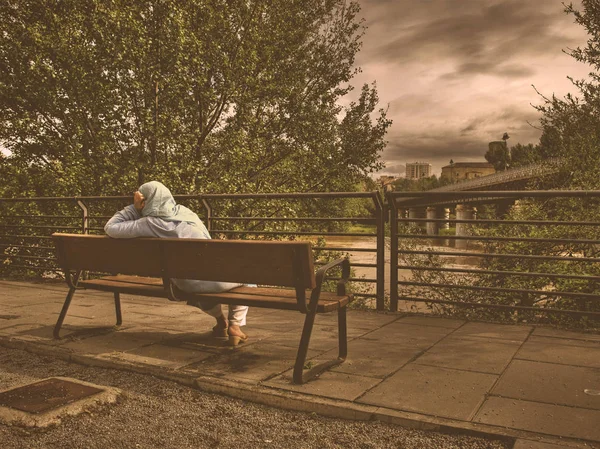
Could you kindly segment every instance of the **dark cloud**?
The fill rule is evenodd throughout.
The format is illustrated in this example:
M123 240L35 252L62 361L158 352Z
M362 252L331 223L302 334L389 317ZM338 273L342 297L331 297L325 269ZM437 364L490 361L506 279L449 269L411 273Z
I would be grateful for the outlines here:
M492 111L484 116L476 117L461 129L435 128L420 132L413 132L398 130L391 135L383 156L387 166L386 173L394 172L388 168L409 162L422 161L432 164L434 173L439 173L441 167L448 164L451 158L456 162L469 161L483 161L488 142L501 139L504 132L508 132L511 137L509 145L533 143L537 142L539 138L539 130L532 127L529 123L536 123L540 117L534 109L526 110L516 107L508 107L498 111Z
M555 55L565 48L582 43L561 31L560 25L570 20L564 13L561 1L483 0L461 0L455 3L444 0L419 1L413 0L383 1L379 0L362 0L361 4L373 34L365 36L365 48L360 56L362 62L385 61L400 64L423 61L429 63L452 61L456 67L446 76L450 78L459 77L464 74L491 74L509 78L517 78L530 75L534 72L527 62L530 57L544 55Z

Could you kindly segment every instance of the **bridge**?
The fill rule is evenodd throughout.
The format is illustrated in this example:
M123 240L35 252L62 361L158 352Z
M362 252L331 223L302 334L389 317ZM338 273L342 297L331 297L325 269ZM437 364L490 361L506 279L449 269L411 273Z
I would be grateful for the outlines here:
M468 228L463 222L468 222L477 218L477 211L476 206L480 204L495 204L498 216L503 217L515 203L515 199L507 195L501 195L502 190L507 192L524 189L530 181L547 177L558 173L562 160L558 158L551 158L543 162L532 164L444 186L426 191L427 195L416 197L388 197L388 201L394 201L401 218L414 219L408 223L425 225L428 235L437 235L440 227L449 228L451 208L455 210L456 222L456 236L466 235ZM491 192L498 192L498 196L482 195L461 195L460 192ZM467 241L456 241L457 247L466 247ZM450 192L457 192L457 196L449 195Z

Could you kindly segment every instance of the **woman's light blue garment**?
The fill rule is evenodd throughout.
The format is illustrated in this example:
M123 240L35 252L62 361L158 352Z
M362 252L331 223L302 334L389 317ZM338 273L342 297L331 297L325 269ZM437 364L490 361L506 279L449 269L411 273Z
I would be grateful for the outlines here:
M129 205L114 215L106 224L104 228L106 234L113 238L159 237L210 239L210 234L205 226L196 214L186 207L176 204L169 190L161 183L154 181L142 185L139 190L144 195L145 203L141 216L133 205ZM217 293L227 291L244 284L211 281L174 279L175 285L182 290L197 293Z
M177 205L169 189L161 183L157 181L152 181L142 185L139 189L143 196L145 201L145 205L142 211L142 215L146 217L158 217L166 221L171 221L186 222L193 225L201 226L202 223L197 214L186 207L181 205Z

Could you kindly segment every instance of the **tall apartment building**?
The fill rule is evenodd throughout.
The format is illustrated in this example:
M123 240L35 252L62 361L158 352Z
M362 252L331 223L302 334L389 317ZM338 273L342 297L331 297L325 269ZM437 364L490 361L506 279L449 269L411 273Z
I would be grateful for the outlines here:
M424 162L416 162L412 163L406 163L406 179L416 179L431 177L432 165Z

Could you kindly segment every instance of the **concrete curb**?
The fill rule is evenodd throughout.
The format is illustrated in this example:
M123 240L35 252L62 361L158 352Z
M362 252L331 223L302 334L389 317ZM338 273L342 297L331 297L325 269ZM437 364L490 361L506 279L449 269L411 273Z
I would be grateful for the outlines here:
M473 423L355 403L348 401L333 399L271 387L207 376L196 376L168 368L134 363L134 362L93 355L80 355L60 346L46 345L41 343L0 336L0 346L8 348L24 350L39 355L56 357L62 360L88 366L130 371L172 381L210 393L219 394L282 409L312 413L333 418L367 421L378 421L420 430L498 439L507 442L512 448L518 440L529 440L573 448L598 447L596 442L555 437L549 435L477 423Z

